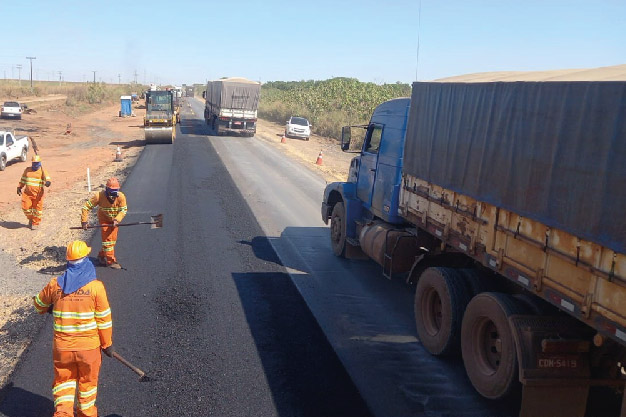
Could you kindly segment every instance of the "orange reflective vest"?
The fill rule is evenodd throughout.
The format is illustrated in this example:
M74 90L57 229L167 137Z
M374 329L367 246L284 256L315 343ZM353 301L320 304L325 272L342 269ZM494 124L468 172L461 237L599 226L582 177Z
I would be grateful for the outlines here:
M37 170L33 170L32 167L29 167L24 170L19 185L20 188L24 188L23 193L28 196L36 197L43 193L43 188L46 181L50 181L51 179L47 172L41 167Z
M89 213L94 207L99 207L98 214L99 221L102 223L112 223L113 219L119 222L123 219L127 212L127 207L125 195L121 192L118 192L118 195L112 204L107 197L105 191L100 191L92 196L84 205L82 208L81 218L81 222L87 222Z
M63 294L55 276L34 299L35 307L40 314L45 314L51 306L54 319L54 349L61 351L78 351L109 347L112 343L112 322L111 311L103 283L96 279L70 294Z

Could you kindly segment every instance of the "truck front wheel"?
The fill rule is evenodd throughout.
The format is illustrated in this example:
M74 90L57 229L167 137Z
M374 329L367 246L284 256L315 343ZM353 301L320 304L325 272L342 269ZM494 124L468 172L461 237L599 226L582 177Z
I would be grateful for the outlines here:
M343 202L337 202L333 208L331 216L330 229L331 244L334 254L339 257L345 257L346 243L346 233L345 210Z
M5 155L1 155L0 158L0 171L4 171L6 167L7 159Z
M468 377L476 390L483 396L490 399L500 399L508 395L518 382L518 362L516 348L512 331L509 326L508 317L514 314L523 314L528 311L522 303L509 295L501 293L481 293L473 298L468 305L463 319L461 337L462 357Z
M443 356L458 353L460 349L461 327L464 312L469 302L471 295L463 276L455 269L439 267L432 267L427 269L420 275L415 296L415 316L417 332L421 343L431 354Z

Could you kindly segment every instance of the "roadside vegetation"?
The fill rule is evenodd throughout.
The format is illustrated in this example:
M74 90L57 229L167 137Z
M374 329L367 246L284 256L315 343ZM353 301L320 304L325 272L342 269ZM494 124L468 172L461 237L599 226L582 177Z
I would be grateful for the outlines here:
M292 116L301 116L307 118L313 126L313 130L316 134L337 139L341 138L341 126L367 123L375 107L385 101L393 98L410 96L411 88L409 84L396 83L379 85L374 83L361 82L353 78L334 78L329 80L317 81L294 81L288 82L278 81L268 82L262 85L261 98L259 105L259 117L282 124Z
M108 84L101 82L62 82L34 81L32 90L29 81L22 80L21 85L15 80L0 80L0 97L6 99L13 99L18 101L24 97L44 97L50 95L57 94L66 96L65 105L76 112L81 113L102 105L108 105L119 102L120 96L125 95L130 95L132 91L140 94L142 90L146 90L146 87L140 84Z

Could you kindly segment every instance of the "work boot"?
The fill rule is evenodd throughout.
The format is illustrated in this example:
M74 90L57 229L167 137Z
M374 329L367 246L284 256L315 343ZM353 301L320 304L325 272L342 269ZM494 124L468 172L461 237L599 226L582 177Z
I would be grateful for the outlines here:
M37 224L31 224L30 228L32 229L30 230L35 230L39 229L39 225Z
M31 230L32 228L32 221L33 220L29 219L28 226Z
M118 262L114 262L110 264L109 263L109 267L115 269L122 269L122 267Z
M105 267L107 266L107 261L106 257L100 256L98 258L99 265Z

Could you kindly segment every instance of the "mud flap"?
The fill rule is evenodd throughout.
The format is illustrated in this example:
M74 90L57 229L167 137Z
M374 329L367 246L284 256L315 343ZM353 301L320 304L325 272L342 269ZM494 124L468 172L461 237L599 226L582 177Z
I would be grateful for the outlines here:
M509 320L516 344L519 366L519 379L523 386L520 416L584 416L586 410L589 388L592 383L590 378L589 351L590 343L580 339L580 326L576 321L566 318L520 315L512 315Z

